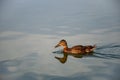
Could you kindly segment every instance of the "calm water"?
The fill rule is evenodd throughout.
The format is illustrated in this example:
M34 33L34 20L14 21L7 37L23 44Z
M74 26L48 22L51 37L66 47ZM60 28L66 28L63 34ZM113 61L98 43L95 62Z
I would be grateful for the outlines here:
M34 0L36 1L30 0L0 0L0 80L120 80L120 17L119 0ZM55 49L54 46L62 39L66 39L69 47L79 44L84 45L92 45L96 43L97 47L93 55L88 55L81 58L76 58L71 55L67 55L67 57L63 56L63 53L61 53L62 48ZM55 56L63 59L64 58L67 60L64 64L59 61L59 59L56 59Z

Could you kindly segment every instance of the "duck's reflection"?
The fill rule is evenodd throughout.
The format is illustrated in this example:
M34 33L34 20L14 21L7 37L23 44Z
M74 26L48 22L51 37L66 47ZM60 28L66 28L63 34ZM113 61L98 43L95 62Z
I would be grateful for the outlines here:
M64 64L67 60L68 56L69 55L70 55L76 58L81 58L85 55L75 54L73 54L63 53L63 57L57 57L55 56L56 59L60 61L60 62ZM91 52L91 54L92 54L92 53Z
M68 54L64 53L63 52L63 57L56 57L55 55L55 58L59 60L61 63L65 63L67 60Z

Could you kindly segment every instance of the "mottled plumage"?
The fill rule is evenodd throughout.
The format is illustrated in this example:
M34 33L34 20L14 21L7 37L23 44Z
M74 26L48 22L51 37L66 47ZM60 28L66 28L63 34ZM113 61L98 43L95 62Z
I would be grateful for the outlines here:
M70 48L68 48L66 40L61 40L55 47L55 48L61 46L63 47L63 52L66 53L79 54L88 54L92 52L93 52L96 47L96 45L91 46L93 45L82 46L84 45L77 45Z

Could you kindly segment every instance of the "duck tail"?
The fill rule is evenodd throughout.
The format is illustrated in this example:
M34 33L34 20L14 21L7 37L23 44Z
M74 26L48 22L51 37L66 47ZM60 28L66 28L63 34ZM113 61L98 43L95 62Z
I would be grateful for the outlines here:
M96 44L95 45L94 43L93 48L96 48Z
M96 43L95 46L94 44L90 50L92 53L95 49L96 47Z

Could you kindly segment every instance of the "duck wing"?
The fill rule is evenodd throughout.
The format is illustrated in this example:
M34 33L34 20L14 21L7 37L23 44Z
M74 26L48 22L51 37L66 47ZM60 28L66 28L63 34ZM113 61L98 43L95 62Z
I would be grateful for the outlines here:
M93 45L88 45L86 46L85 47L85 48L90 49L96 48L96 45L91 46Z
M72 49L79 50L85 49L85 46L81 45L75 45L77 46L73 46Z

